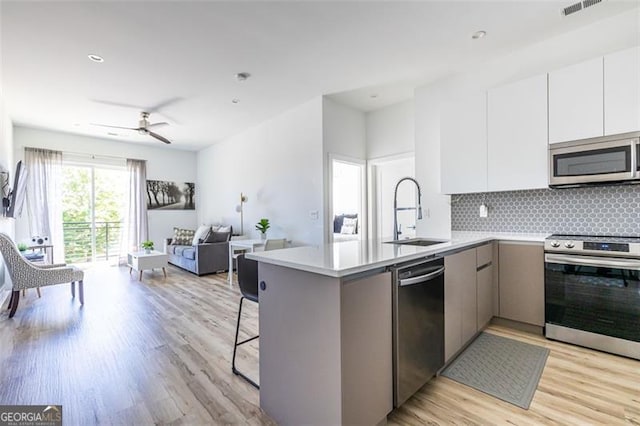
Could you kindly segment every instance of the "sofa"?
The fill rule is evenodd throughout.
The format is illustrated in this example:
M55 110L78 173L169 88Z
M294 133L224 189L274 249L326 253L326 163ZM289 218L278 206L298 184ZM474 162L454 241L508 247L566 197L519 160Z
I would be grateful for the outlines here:
M165 240L165 251L168 255L168 263L193 273L199 276L212 273L223 272L228 269L229 249L229 241L232 234L232 227L211 226L206 233L202 233L203 227L201 227L196 231L174 228L174 236Z

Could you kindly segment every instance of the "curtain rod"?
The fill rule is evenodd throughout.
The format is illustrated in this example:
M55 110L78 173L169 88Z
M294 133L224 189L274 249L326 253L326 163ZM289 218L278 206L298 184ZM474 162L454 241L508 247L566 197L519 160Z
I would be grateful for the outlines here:
M129 160L127 159L142 161L148 161L142 159L123 157L114 156L97 154L83 153L82 152L68 151L57 150L64 154L70 154L89 157L93 159L100 158L108 159ZM43 149L48 150L47 148L31 147L25 146L24 149Z

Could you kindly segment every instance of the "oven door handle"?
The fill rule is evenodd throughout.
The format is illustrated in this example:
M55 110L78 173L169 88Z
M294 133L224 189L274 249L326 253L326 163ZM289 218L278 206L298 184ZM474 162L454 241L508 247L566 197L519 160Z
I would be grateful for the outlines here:
M634 270L640 270L640 261L631 259L595 257L574 255L550 254L545 254L545 263L561 264L581 266L592 266L599 267L616 268Z

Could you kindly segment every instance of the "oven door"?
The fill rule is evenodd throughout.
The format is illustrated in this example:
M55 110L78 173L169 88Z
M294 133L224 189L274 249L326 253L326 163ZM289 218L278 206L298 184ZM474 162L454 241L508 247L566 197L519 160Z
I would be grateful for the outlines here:
M545 258L545 323L554 325L574 329L636 342L640 342L640 260L632 259L569 255L546 253Z
M637 154L638 142L637 138L626 139L594 143L579 143L573 142L551 145L549 153L550 168L549 185L552 187L574 185L585 183L614 182L632 180L638 178Z

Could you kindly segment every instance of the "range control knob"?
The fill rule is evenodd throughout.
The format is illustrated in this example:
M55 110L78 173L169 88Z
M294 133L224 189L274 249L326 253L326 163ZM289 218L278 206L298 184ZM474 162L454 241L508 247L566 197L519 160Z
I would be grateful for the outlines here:
M552 241L550 245L552 246L550 247L556 248L560 247L560 243L557 241Z
M566 248L571 249L575 247L575 244L574 243L570 241L571 242L566 242L565 245Z

